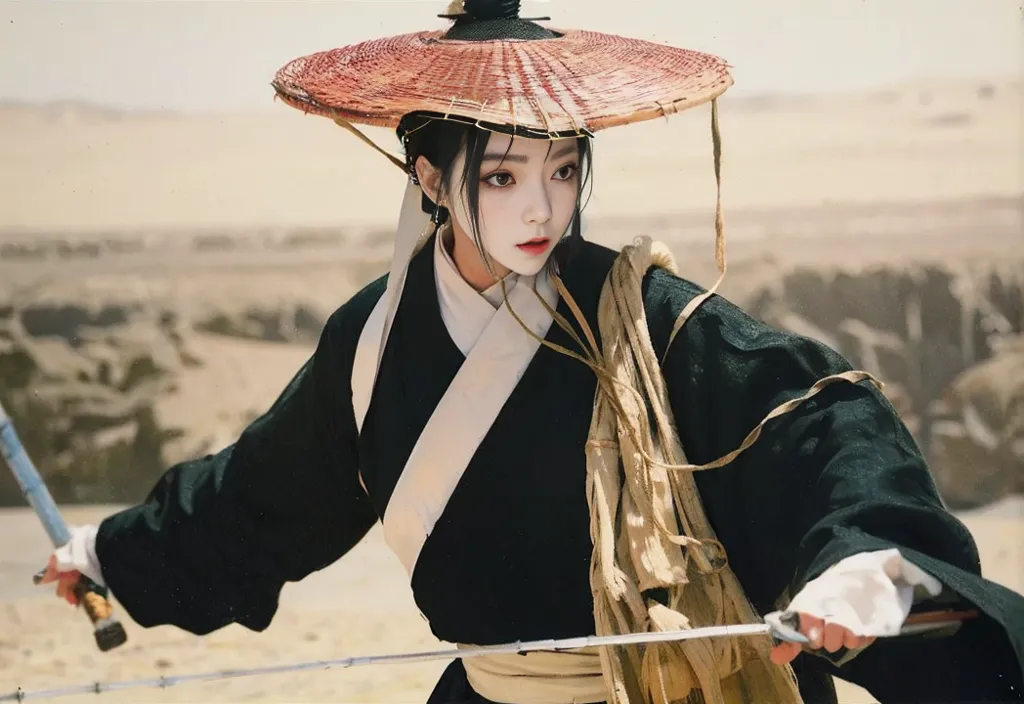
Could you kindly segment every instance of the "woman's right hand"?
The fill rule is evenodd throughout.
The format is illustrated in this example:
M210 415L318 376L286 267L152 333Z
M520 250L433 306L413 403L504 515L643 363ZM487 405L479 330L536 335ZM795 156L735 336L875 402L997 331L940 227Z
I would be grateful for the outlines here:
M78 598L75 592L75 587L83 575L78 569L63 570L58 567L57 557L54 553L50 558L47 566L41 575L38 584L45 584L56 583L56 595L74 606L78 606Z
M75 592L75 587L83 575L87 577L100 586L105 586L95 550L97 527L92 525L70 527L71 540L51 554L46 568L37 581L38 584L56 584L56 594L72 605L78 605L78 598Z

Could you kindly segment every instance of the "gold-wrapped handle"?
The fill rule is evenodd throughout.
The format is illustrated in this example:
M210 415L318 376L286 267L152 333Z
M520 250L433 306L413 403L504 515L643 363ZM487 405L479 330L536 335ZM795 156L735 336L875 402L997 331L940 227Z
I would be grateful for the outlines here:
M79 605L83 608L93 625L95 641L99 649L104 652L111 650L127 642L127 635L123 626L113 615L113 607L108 598L107 589L97 584L83 574L72 589ZM41 584L46 571L42 571L34 576L33 580L36 585Z
M97 645L101 651L109 651L125 643L127 639L127 635L121 623L113 617L113 608L107 597L107 590L86 577L82 576L74 587L75 595L87 614L94 627L94 635Z

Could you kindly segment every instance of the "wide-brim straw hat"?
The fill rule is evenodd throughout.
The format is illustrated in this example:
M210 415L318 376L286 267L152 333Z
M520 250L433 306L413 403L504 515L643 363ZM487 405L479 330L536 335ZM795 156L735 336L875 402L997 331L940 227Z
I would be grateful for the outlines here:
M278 70L272 84L278 96L292 107L339 121L396 129L402 117L413 112L472 122L484 127L530 136L552 138L587 135L601 129L665 116L714 100L733 84L727 62L718 56L637 39L586 30L545 28L518 16L518 0L467 0L453 3L446 16L455 20L451 30L425 31L370 40L297 58Z
M591 136L600 129L664 117L711 101L715 175L720 187L720 143L715 100L733 84L726 61L710 54L609 34L583 30L546 28L533 21L547 18L519 18L519 0L454 0L444 16L454 21L448 31L426 31L375 39L294 59L279 70L272 83L279 99L304 112L329 117L388 158L409 176L401 207L387 286L382 302L386 304L376 370L401 296L410 259L433 230L421 206L423 196L412 165L375 144L353 124L395 128L404 139L402 119L411 114L470 123L485 129L536 138L558 139ZM719 283L725 271L720 189L715 220Z

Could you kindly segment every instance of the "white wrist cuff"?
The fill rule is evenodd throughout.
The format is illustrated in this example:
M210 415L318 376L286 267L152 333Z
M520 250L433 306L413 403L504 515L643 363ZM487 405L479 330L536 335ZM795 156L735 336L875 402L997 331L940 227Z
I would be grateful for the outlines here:
M100 586L106 586L95 550L96 537L98 532L98 527L93 525L71 527L71 540L66 544L55 550L56 565L57 571L68 571L77 570Z

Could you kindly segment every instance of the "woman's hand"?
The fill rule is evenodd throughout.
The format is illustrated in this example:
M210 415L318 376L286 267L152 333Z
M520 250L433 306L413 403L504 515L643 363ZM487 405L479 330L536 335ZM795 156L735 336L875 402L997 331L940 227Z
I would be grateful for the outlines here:
M777 664L789 663L803 650L815 651L823 648L829 653L837 653L840 649L857 650L872 644L877 636L898 635L918 592L934 597L940 594L943 587L938 580L904 558L897 547L881 550L858 553L843 559L806 584L789 603L785 611L768 614L765 619L780 628L796 629L811 642L805 644L785 642L772 648L771 661ZM789 619L792 615L799 616L799 625L781 621L782 617ZM858 633L874 634L865 637Z
M799 612L799 632L808 638L810 642L805 645L793 642L784 642L772 648L770 657L773 664L782 665L791 662L803 649L816 650L823 648L830 653L834 653L844 647L850 650L866 647L875 641L875 637L858 636L845 627Z
M56 595L74 606L78 605L78 599L74 588L83 575L78 569L60 569L56 555L51 555L47 566L38 583L43 584L56 583Z
M97 527L93 525L69 526L71 537L68 543L55 550L51 555L46 569L36 577L36 584L47 584L56 583L56 594L70 604L77 605L78 599L74 592L76 585L83 575L98 585L105 586L98 560L95 553L95 546Z

